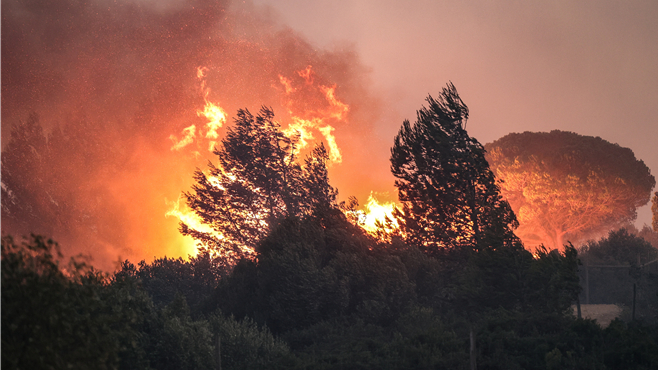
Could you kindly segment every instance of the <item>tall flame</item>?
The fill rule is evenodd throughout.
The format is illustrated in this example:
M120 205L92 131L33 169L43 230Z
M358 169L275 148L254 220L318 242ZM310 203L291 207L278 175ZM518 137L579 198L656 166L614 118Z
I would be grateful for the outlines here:
M298 151L302 150L308 145L309 141L314 140L313 130L318 131L324 138L328 148L331 163L342 163L342 155L333 132L336 129L330 124L330 120L344 121L347 117L349 110L349 106L338 100L335 94L336 86L315 85L315 73L310 65L296 73L303 79L306 89L321 93L324 99L323 107L317 107L314 109L307 109L302 112L295 112L293 108L294 99L291 94L301 91L299 87L295 87L292 80L279 74L279 80L284 89L287 100L285 104L288 108L288 112L291 116L291 122L286 129L283 130L288 137L298 136ZM307 118L299 117L302 113Z
M212 152L217 142L216 141L219 137L218 130L227 122L227 114L221 107L209 100L211 89L207 86L205 78L208 70L206 67L197 67L197 78L201 81L200 85L204 100L204 108L201 110L197 110L197 116L204 117L208 120L205 125L205 135L203 135L206 139L210 139L208 145L208 150ZM172 151L181 149L194 142L196 135L196 124L183 129L183 137L180 141L173 134L169 137L174 143L171 148Z

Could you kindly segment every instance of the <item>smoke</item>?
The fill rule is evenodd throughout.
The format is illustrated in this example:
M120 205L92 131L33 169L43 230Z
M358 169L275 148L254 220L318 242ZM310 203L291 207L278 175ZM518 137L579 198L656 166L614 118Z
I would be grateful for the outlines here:
M312 66L316 85L335 88L335 97L350 108L345 119L331 121L344 160L330 169L332 182L343 193L365 199L371 190L382 190L382 182L389 182L390 175L377 172L386 167L387 157L373 159L366 146L377 136L371 124L378 119L379 101L369 88L368 72L350 47L319 51L264 10L247 3L235 5L225 1L188 0L183 2L78 0L37 1L12 0L2 1L2 62L3 234L46 233L60 242L66 255L91 254L95 266L111 270L120 259L138 260L164 256L184 256L191 251L177 230L177 220L163 216L182 191L191 189L193 170L214 159L204 142L196 141L179 150L172 150L172 135L182 138L186 127L204 125L205 118L196 114L205 104L204 88L209 91L207 99L219 104L231 118L240 107L256 111L263 105L272 106L280 122L321 109L322 99L300 97L292 103L281 78L302 84L299 72ZM37 146L33 138L22 141L10 137L36 121L44 130L46 141ZM198 67L206 67L203 88L197 74ZM38 163L37 167L24 165L28 161Z

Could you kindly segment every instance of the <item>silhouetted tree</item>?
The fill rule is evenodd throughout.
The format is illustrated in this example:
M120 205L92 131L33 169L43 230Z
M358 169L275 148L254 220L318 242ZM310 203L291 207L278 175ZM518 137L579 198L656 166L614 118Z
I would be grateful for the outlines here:
M636 209L649 201L651 190L656 183L648 168L641 160L637 160L631 150L596 137L582 136L574 133L555 130L549 133L534 133L530 132L510 134L486 146L488 153L487 157L496 176L502 180L501 191L506 200L511 204L520 221L520 226L516 233L526 242L544 243L551 248L562 248L568 237L574 242L587 237L588 233L605 231L618 227L636 218Z
M405 121L396 137L391 156L392 170L403 211L398 212L401 228L408 240L430 254L445 249L498 246L517 241L513 231L518 223L509 205L501 197L498 186L486 160L484 147L476 140L467 134L465 127L469 112L467 107L460 98L454 85L450 83L442 91L438 99L427 97L428 107L418 110L415 124Z
M181 222L181 232L185 235L190 235L202 243L208 250L236 259L251 253L258 242L265 237L274 223L286 217L310 214L315 208L331 206L335 202L336 192L328 183L326 167L328 156L323 146L316 147L307 159L304 167L297 162L296 138L289 138L283 134L270 109L263 107L256 118L246 110L239 110L234 127L229 128L226 136L214 153L220 158L217 165L210 163L208 173L197 170L194 176L197 183L193 187L193 192L185 193L188 206L215 232L203 232Z

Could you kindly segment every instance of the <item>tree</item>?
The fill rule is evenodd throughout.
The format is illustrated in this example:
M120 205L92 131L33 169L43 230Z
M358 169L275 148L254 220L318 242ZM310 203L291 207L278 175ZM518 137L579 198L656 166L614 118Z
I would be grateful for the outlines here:
M45 220L51 220L55 218L56 212L53 208L53 203L49 194L48 180L45 175L48 167L48 150L47 139L39 122L38 116L31 114L27 121L20 123L14 127L11 133L11 137L2 153L1 175L2 179L2 219L4 229L19 233L37 232L52 233L53 229Z
M555 130L549 133L512 133L487 145L489 163L496 176L502 180L501 191L519 218L520 226L516 233L527 243L543 243L553 248L562 248L566 239L581 240L595 233L618 227L636 218L636 208L647 203L655 181L648 168L641 160L637 160L631 150L608 142L598 137L582 136L574 133Z
M315 148L305 161L305 167L297 162L296 138L287 137L282 133L271 109L263 108L255 118L248 110L239 110L234 127L229 128L226 136L214 151L220 160L217 166L209 162L208 174L198 169L193 176L197 182L193 187L193 192L185 192L188 205L213 232L201 231L181 222L181 234L193 236L207 249L234 260L253 253L253 249L268 233L273 224L284 218L310 214L316 209L330 206L335 203L336 192L328 183L326 165L328 155L323 145Z
M402 231L409 241L428 253L432 254L441 250L467 247L476 249L486 246L496 246L516 241L513 230L518 224L508 203L502 199L494 175L485 159L485 148L476 140L467 134L465 127L469 112L453 84L449 83L442 91L439 98L435 99L430 96L426 99L429 105L417 111L417 120L413 125L406 119L395 139L391 157L392 169L402 208L398 215Z

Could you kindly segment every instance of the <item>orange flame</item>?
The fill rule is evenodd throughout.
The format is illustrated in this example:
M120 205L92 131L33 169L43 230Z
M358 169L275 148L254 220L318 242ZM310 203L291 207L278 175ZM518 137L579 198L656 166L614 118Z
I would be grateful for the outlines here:
M336 86L315 85L314 71L310 65L296 74L304 81L295 85L295 80L279 75L279 81L285 92L285 105L291 118L286 128L282 130L285 135L297 141L297 152L301 151L311 142L315 140L314 132L319 133L326 143L331 163L342 163L342 155L334 135L335 127L331 125L337 121L345 121L349 112L349 106L336 98ZM180 141L173 134L169 137L174 143L170 150L178 151L197 140L208 139L211 152L219 136L218 130L226 123L227 115L223 109L209 100L210 90L206 83L207 67L198 67L197 74L204 99L204 108L197 111L197 116L207 118L206 128L198 131L196 126L192 125L183 129ZM395 202L379 202L371 192L363 210L355 211L354 216L360 226L373 235L392 232L399 227L393 215ZM189 227L200 232L209 234L219 239L223 238L222 234L203 222L195 213L183 203L180 196L175 202L167 202L170 209L166 212L165 217L175 217ZM195 240L187 235L185 248L192 256L197 254L197 246ZM310 95L302 95L309 94L319 103L309 109L304 99ZM214 186L222 187L218 179L207 175L208 181ZM245 255L254 255L255 251L244 246ZM293 106L301 103L303 111ZM225 173L232 180L237 180L231 174Z
M298 75L304 79L308 85L313 85L313 83L312 66L308 65L304 70L297 71Z
M283 76L279 75L279 79L284 88L287 99L286 105L292 121L283 132L289 137L297 137L298 141L298 152L304 149L308 144L308 142L314 140L313 130L317 130L324 138L327 144L331 163L342 163L342 155L333 132L335 128L329 124L328 120L332 120L344 121L349 111L349 106L338 100L335 95L336 85L330 87L322 85L315 86L314 72L310 65L296 73L304 80L306 87L314 91L321 93L328 107L315 109L310 111L298 112L310 117L308 118L302 118L292 108L293 99L291 95L299 91L298 87L293 86L293 81Z
M170 210L165 213L165 217L175 217L180 221L184 223L190 227L205 233L212 233L216 234L211 227L203 223L201 219L191 210L184 205L181 206L181 196L179 196L177 200L170 202L165 199L166 204L170 206ZM190 236L184 237L185 244L182 249L189 255L196 256L197 254L197 250L196 241ZM221 234L217 234L217 238L222 238Z
M363 225L362 226L365 230L372 234L376 234L378 230L382 230L380 226L386 226L389 222L393 229L388 232L391 232L399 228L398 223L393 214L396 207L396 205L394 201L380 203L373 195L372 191L364 208L365 208Z
M173 133L169 138L174 142L173 146L171 148L172 151L175 150L177 151L192 143L194 140L196 132L196 125L192 125L188 127L182 129L183 137L179 142L176 137Z
M197 110L197 116L204 117L208 120L205 125L205 135L202 136L209 140L208 146L208 150L212 152L216 144L216 140L219 136L218 130L222 127L227 120L227 114L221 107L213 103L208 99L212 89L207 87L205 77L208 70L206 67L197 67L197 78L201 80L201 89L204 99L204 106L203 110ZM172 151L181 149L194 142L196 135L196 124L183 129L183 138L179 141L173 134L170 137L174 144L171 148Z
M297 89L293 87L291 81L283 76L279 75L280 82L285 88L285 93L288 94L292 93L297 91Z
M333 87L320 86L321 91L324 93L328 103L331 105L332 109L328 111L328 115L338 120L342 120L346 118L346 116L349 111L349 106L336 99L335 94L336 85L332 86Z

